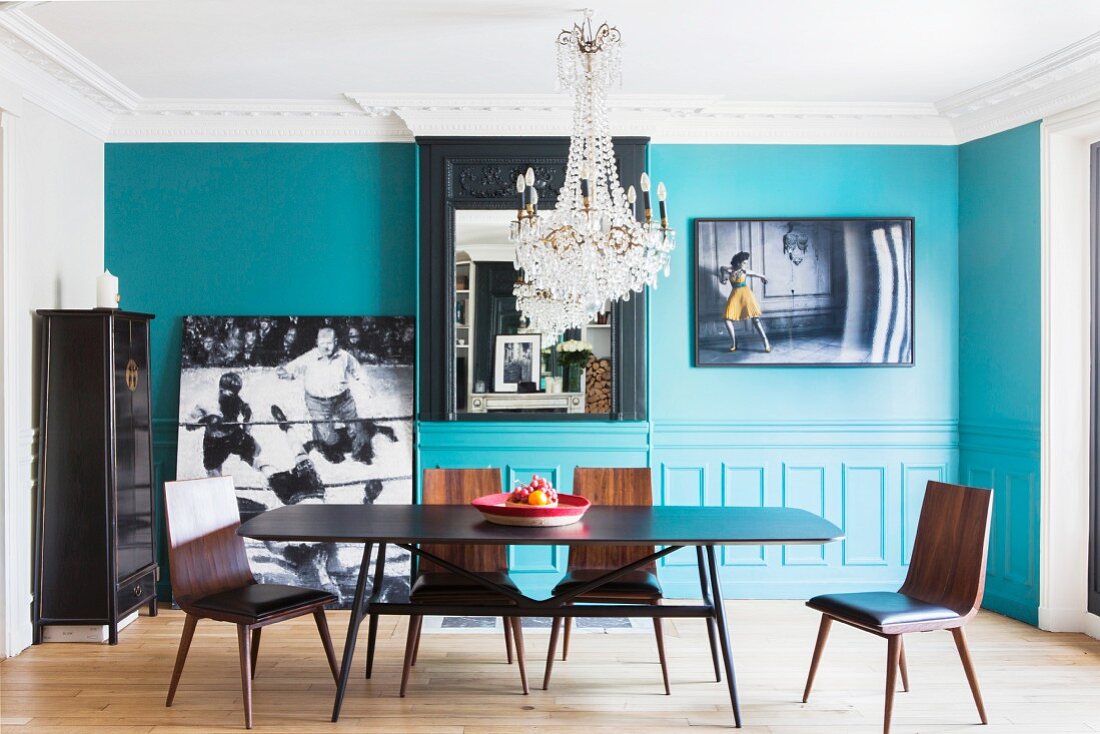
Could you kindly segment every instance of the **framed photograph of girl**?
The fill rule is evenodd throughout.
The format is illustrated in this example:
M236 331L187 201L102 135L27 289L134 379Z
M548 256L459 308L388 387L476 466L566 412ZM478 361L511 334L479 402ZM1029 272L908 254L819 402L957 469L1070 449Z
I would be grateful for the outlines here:
M913 253L914 219L909 217L855 218L695 219L695 366L817 365L822 366L911 366L914 362L913 313Z

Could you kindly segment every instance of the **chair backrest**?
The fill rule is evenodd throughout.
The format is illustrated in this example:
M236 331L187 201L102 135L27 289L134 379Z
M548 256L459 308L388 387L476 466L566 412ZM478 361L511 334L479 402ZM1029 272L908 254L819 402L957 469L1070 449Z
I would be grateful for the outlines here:
M650 468L588 468L578 467L574 470L573 493L588 498L594 505L609 506L651 506L653 502L652 477ZM568 564L569 570L584 569L609 569L620 568L654 552L654 546L574 546L570 548ZM640 570L656 571L656 562L642 566Z
M924 601L945 606L964 616L973 615L980 606L984 589L993 490L929 481L927 486L918 523L909 570L900 592Z
M479 497L502 492L501 473L499 469L489 468L474 469L425 469L423 473L421 500L423 504L448 504L465 505ZM422 544L422 549L470 571L485 572L507 571L507 547L503 545L478 545ZM446 570L426 559L420 558L418 564L418 572L432 572Z
M176 601L186 604L189 600L255 583L246 556L243 538L236 534L240 520L232 477L213 477L201 479L165 482L165 513L169 546L170 577Z

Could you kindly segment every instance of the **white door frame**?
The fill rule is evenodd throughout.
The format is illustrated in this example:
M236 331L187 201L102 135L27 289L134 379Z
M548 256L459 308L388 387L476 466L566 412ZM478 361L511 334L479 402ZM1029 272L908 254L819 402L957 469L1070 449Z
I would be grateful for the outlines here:
M1055 115L1043 121L1041 129L1042 302L1042 415L1039 627L1050 631L1085 632L1100 638L1100 618L1086 611L1089 486L1089 447L1091 383L1091 332L1090 145L1100 139L1100 101Z

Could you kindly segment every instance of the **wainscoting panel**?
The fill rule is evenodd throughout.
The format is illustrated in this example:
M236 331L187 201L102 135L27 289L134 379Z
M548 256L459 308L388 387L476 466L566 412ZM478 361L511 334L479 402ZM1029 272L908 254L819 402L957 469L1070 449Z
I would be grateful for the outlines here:
M960 429L960 465L965 484L993 488L993 511L986 587L983 606L1032 624L1037 624L1039 593L1039 520L1040 432L1037 426L965 424Z
M886 466L844 466L842 472L842 505L843 529L847 538L843 543L843 562L845 566L883 566L888 564L886 546L888 530L886 472Z
M766 507L765 470L763 466L731 466L724 463L721 466L721 506ZM765 545L754 546L727 546L722 549L722 565L727 566L761 566L767 563Z
M746 546L725 548L722 569L724 592L730 598L806 598L817 593L897 588L905 576L907 554L927 479L957 479L957 431L952 421L848 422L800 422L759 424L660 422L654 422L650 462L656 467L692 468L683 475L671 471L672 495L686 496L696 477L704 476L708 486L701 491L706 505L798 507L822 516L847 530L847 541L821 546ZM684 598L700 596L695 566L667 566L660 570L666 596Z

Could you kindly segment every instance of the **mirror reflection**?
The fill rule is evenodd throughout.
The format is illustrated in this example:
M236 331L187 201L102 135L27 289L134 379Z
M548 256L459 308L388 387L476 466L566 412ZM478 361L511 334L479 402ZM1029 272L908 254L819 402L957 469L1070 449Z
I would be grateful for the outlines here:
M555 338L530 329L517 307L513 287L521 274L514 268L515 250L509 239L509 227L515 213L509 210L459 210L455 212L454 244L455 248L454 290L455 296L455 384L456 408L459 413L533 412L608 415L611 409L611 329L609 312L602 312L582 328L569 330Z

